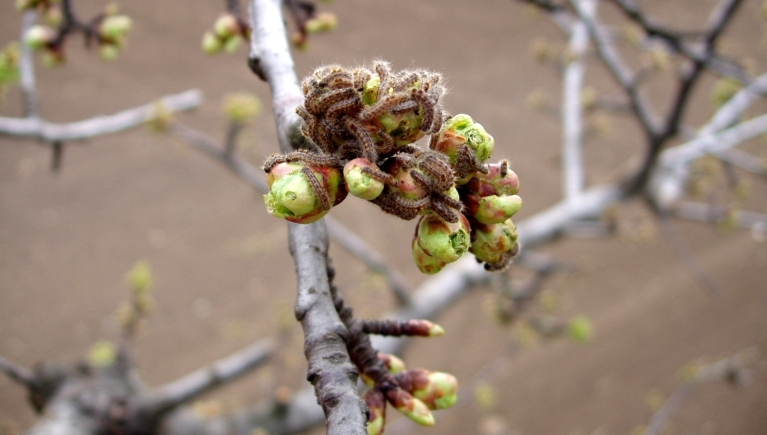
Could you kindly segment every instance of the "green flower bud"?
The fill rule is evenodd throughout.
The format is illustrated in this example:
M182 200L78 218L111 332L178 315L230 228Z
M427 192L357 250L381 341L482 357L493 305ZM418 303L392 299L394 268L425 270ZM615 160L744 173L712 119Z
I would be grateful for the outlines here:
M487 165L488 174L477 173L465 183L465 191L484 197L495 195L500 196L508 196L517 194L520 186L518 177L516 173L510 169L507 161L504 160L500 162Z
M368 80L363 90L363 101L365 105L371 106L377 102L378 100L380 84L380 79L377 75Z
M308 33L318 33L325 32L333 30L337 27L338 23L337 17L333 13L325 12L320 12L313 18L307 20L305 24L305 28Z
M223 41L212 32L208 31L203 35L202 43L201 46L203 51L207 54L216 54L222 51L224 46Z
M479 224L473 228L473 241L471 251L478 259L492 266L504 267L515 254L518 249L517 238L517 231L512 221L510 219L502 223L489 225Z
M496 224L501 223L510 218L519 211L522 205L522 200L518 195L502 196L498 196L494 195L483 197L476 195L470 195L465 198L464 203L466 208L465 212L482 224Z
M387 399L397 410L405 415L413 421L424 426L433 426L435 422L432 414L428 407L420 400L414 397L409 393L403 389L395 386L386 390L385 394Z
M416 369L406 372L410 376L398 375L397 380L409 378L408 380L400 383L400 385L415 397L423 402L432 410L445 409L452 407L457 401L457 395L458 383L456 378L448 373L438 372L434 372L422 369Z
M428 255L437 260L445 263L449 263L458 260L469 248L471 243L470 238L470 227L464 216L457 223L450 223L443 220L435 215L425 215L420 220L416 232L416 244Z
M424 120L423 116L424 112L420 107L410 111L396 114L389 113L385 113L380 116L374 121L379 129L382 129L394 139L396 146L401 147L412 143L425 136L425 132L420 130ZM363 100L364 104L371 106L375 104L381 96L380 83L380 78L376 76L368 81L363 90ZM417 87L420 82L416 82L412 87ZM373 135L374 140L378 140L377 136ZM382 92L390 92L386 90Z
M286 163L281 163L274 166L267 176L267 182L270 188L269 194L264 195L265 203L270 214L297 223L312 223L323 217L330 210L322 208L322 202L315 192L313 185L302 170L302 166L298 164ZM338 170L328 167L311 167L312 173L317 179L319 185L327 194L331 206L335 205L343 199L341 179L341 175Z
M223 110L227 117L234 122L241 124L244 124L259 114L261 110L261 101L255 96L246 92L240 92L225 95L223 102Z
M102 59L109 62L116 60L119 54L119 48L115 45L106 43L101 45L99 48L99 54Z
M227 53L231 54L237 51L237 49L241 46L242 42L242 38L238 36L235 36L228 38L224 44L224 49Z
M214 31L216 35L222 39L226 40L232 37L239 35L241 32L240 26L237 19L234 15L230 14L222 14L216 21L214 25Z
M30 28L26 33L24 39L25 44L33 50L38 50L49 46L56 38L56 32L48 26L36 25Z
M378 353L377 355L379 359L383 362L387 369L391 374L396 374L402 372L406 370L406 366L403 360L394 355L383 353Z
M593 334L593 328L590 320L587 316L580 315L571 319L567 327L567 334L570 339L576 343L584 343L590 341Z
M375 388L368 390L364 396L364 401L368 407L369 413L367 425L367 431L368 435L380 435L383 433L385 424L386 404L386 400L382 392Z
M104 38L119 44L123 41L125 37L132 27L132 19L125 15L115 15L106 17L101 23L99 27L99 33Z
M451 163L456 163L460 149L463 145L467 145L475 154L477 159L481 162L487 161L494 149L494 140L492 136L487 133L482 125L474 122L469 115L460 114L453 117L445 123L435 139L430 146L433 149L441 152L449 157Z
M366 200L372 200L378 197L382 192L384 188L384 183L367 173L363 172L364 168L370 168L377 171L377 167L365 158L357 158L348 162L344 167L343 173L348 191L353 195Z
M446 263L436 259L425 252L416 241L415 237L412 243L413 258L420 271L425 274L435 274L442 270L446 265Z

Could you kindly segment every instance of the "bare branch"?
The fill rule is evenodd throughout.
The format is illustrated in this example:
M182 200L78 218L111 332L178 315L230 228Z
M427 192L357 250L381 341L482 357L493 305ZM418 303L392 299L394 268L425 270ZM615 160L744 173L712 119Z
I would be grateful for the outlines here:
M749 375L747 367L749 350L745 352L716 362L691 369L694 373L679 386L665 403L653 416L645 432L646 435L656 435L661 433L673 414L698 386L724 380L742 384L748 381Z
M37 118L18 118L0 117L0 134L24 137L37 138L44 142L53 143L88 139L95 136L119 132L145 123L157 117L158 104L165 110L174 112L192 109L196 107L201 103L202 95L199 90L191 90L178 94L165 96L157 102L148 104L106 116L100 116L77 122L62 124L51 123Z
M272 343L268 340L262 340L238 352L188 374L183 377L165 385L159 387L149 393L147 397L143 400L142 411L154 417L161 415L182 404L187 403L200 395L217 387L228 383L251 371L267 361L272 352Z
M639 91L635 75L621 58L615 48L600 30L596 20L591 17L578 1L569 0L580 19L584 22L595 45L599 56L619 84L627 93L631 102L632 109L636 114L648 138L652 138L660 134L661 130L657 117L653 113L648 103Z
M315 388L315 393L325 415L328 434L357 434L364 435L367 418L365 405L358 395L356 385L359 374L350 359L345 344L348 332L339 318L331 299L327 273L327 260L328 239L324 221L320 221L307 225L289 224L289 246L294 259L298 284L298 291L295 312L303 327L305 338L305 354L309 365L307 378ZM290 53L281 8L282 2L278 0L250 0L251 50L249 64L265 78L271 87L273 98L273 105L280 148L284 152L292 151L300 137L299 118L294 110L303 100Z
M718 207L703 203L684 201L676 205L671 211L675 216L687 219L712 223L720 223L732 218L732 224L742 228L750 229L761 226L767 227L767 215L743 210L739 210L734 212L724 207Z
M563 145L564 195L567 200L572 200L585 188L585 177L582 153L583 130L582 123L582 91L585 72L585 64L582 58L588 48L588 31L584 23L579 20L573 23L570 40L569 49L572 55L572 59L565 69L564 76L563 121L564 136ZM580 4L590 19L594 16L597 6L596 0L574 0Z
M767 162L765 159L757 157L735 148L733 148L716 154L718 158L732 165L748 171L763 177L767 177Z
M13 380L28 388L34 388L35 384L35 377L33 372L25 368L15 364L0 355L0 372L3 372Z
M32 50L25 44L21 44L20 71L20 79L25 116L29 118L36 118L39 116L37 96L34 66L33 55ZM24 13L20 41L24 41L27 32L35 23L37 14L35 10L30 10Z

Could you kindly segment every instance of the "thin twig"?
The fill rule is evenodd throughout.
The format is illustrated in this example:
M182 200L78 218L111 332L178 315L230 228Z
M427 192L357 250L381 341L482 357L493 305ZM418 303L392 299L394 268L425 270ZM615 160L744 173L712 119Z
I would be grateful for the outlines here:
M722 292L720 287L695 258L689 248L683 241L674 227L672 221L667 213L660 214L661 229L666 233L666 239L670 242L672 247L682 261L684 265L693 276L703 287L710 296L720 297Z
M732 219L731 224L736 225L741 228L750 229L761 226L767 227L767 215L749 211L739 210L731 214L730 210L724 207L716 207L709 204L689 201L683 201L676 205L671 212L677 217L693 220L711 223L721 223L729 218Z
M20 79L25 118L38 118L39 112L35 78L34 63L33 54L31 48L26 44L21 44L20 71ZM24 41L27 32L35 23L37 14L35 10L30 10L24 13L20 41Z
M203 94L198 90L190 90L182 93L163 97L157 102L122 111L112 115L95 117L87 120L62 124L51 123L37 118L20 118L0 117L0 134L22 137L36 138L46 143L67 142L87 139L101 135L119 132L145 123L157 117L158 103L165 110L173 112L193 109L201 103Z
M646 435L659 435L673 414L697 387L705 384L724 380L736 383L743 384L747 382L749 377L748 369L746 367L747 352L709 364L694 368L695 374L689 379L684 380L665 403L653 416L645 432Z
M30 389L35 387L35 377L32 371L13 363L0 355L0 372L3 372L13 380Z
M181 378L157 388L150 392L142 405L142 411L155 418L173 409L178 406L189 402L200 395L217 387L231 382L248 373L267 361L273 350L272 343L268 340L261 340L229 356L219 360L186 375Z

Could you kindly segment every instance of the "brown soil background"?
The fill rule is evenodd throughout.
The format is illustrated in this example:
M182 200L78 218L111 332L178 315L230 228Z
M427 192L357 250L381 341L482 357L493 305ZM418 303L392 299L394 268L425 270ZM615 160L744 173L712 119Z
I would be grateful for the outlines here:
M226 408L257 400L282 385L295 389L306 386L300 329L290 323L295 281L285 239L286 225L267 214L258 195L219 165L173 139L140 129L67 146L62 170L57 175L48 171L50 151L27 140L0 137L0 354L29 368L38 362L73 362L84 356L96 341L118 337L113 311L127 295L123 276L139 258L150 261L156 279L156 309L135 345L141 373L150 385L162 384L263 337L280 335L285 344L273 365L207 397ZM742 389L719 383L697 390L673 419L673 434L767 434L767 367L763 359L767 337L767 245L744 231L722 231L710 225L680 222L675 225L696 259L722 290L718 297L709 296L683 265L652 215L638 202L618 206L619 230L615 237L597 240L561 240L541 250L576 267L576 272L549 280L543 295L561 319L581 313L591 317L596 332L592 343L578 346L565 340L527 342L502 360L496 357L526 335L524 328L497 325L488 313L489 291L476 290L439 319L449 333L443 338L418 342L405 354L408 364L455 373L463 384L463 406L437 414L437 428L422 429L403 421L390 426L389 432L478 433L491 422L501 423L499 434L628 434L649 421L657 398L668 397L679 383L680 368L694 360L714 361L754 346L760 353L752 386ZM509 158L520 177L525 205L520 220L560 200L559 158L561 129L556 116L525 109L525 97L535 88L545 89L554 108L562 87L556 73L532 60L528 46L538 37L562 45L562 37L549 21L513 0L339 1L322 7L337 14L341 24L335 33L314 37L308 52L294 54L299 76L324 63L358 64L380 57L391 61L395 68L429 68L445 73L450 87L445 104L451 113L469 113L491 132L498 143L494 158ZM181 120L220 139L227 129L219 108L223 94L247 89L269 102L268 88L247 70L243 48L236 56L207 57L198 49L201 36L222 9L223 2L122 0L121 9L135 20L129 48L115 63L105 65L73 39L67 67L38 71L42 115L53 121L73 121L150 102L161 95L199 87L207 96L204 106ZM423 280L408 254L413 222L401 222L352 197L332 213L386 255L414 287ZM586 145L590 184L606 182L626 173L641 152L641 135L631 119L613 118L610 132ZM338 284L361 316L377 316L394 305L385 287L356 260L334 244L331 249L338 271ZM748 56L758 72L767 69L760 2L747 0L723 40L729 56ZM35 421L22 389L0 375L0 433L18 433ZM713 0L647 1L641 3L666 22L688 29L701 28ZM271 113L264 113L243 138L243 154L256 163L277 149ZM473 377L493 360L499 362L490 383L496 387L497 403L492 410L481 410L470 400ZM687 121L697 126L711 114L709 77L698 89ZM16 39L20 21L10 0L0 3L0 42ZM753 188L747 208L767 212L767 190L755 176L743 175ZM611 91L612 80L592 63L588 80L601 91ZM5 116L20 115L18 91L14 90L0 112ZM104 2L77 1L82 16L93 16ZM654 97L668 96L661 78L651 83ZM764 141L746 145L751 152L767 158ZM618 16L605 4L606 17Z

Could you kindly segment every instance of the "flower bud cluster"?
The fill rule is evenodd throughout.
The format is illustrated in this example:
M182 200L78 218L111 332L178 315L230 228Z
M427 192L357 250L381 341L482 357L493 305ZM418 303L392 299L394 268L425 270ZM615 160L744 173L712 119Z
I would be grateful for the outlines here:
M48 66L53 66L63 63L65 59L64 44L66 37L74 31L84 31L87 43L95 41L99 48L99 52L102 59L109 61L115 60L127 42L127 36L132 27L132 21L130 17L118 14L116 7L112 6L106 8L102 14L88 24L81 23L70 15L64 23L61 11L57 8L52 6L53 1L35 1L27 0L23 6L18 2L17 7L24 9L43 7L46 12L44 17L51 26L41 24L35 25L28 29L24 36L24 43L33 50L44 52L44 63ZM55 30L52 26L57 26L59 30Z
M249 27L232 13L225 13L218 18L215 22L212 29L204 33L201 46L204 52L208 54L216 54L225 51L228 53L234 53L248 36L249 32Z
M455 377L447 373L431 371L424 369L407 369L402 361L395 356L379 353L378 357L383 361L387 362L386 366L391 376L387 376L387 381L377 384L368 378L366 382L370 388L364 396L369 412L367 430L369 435L381 435L385 427L386 412L387 402L398 411L420 425L432 426L436 423L431 411L451 408L457 401L458 382ZM396 365L391 365L390 361L396 361Z
M277 217L296 223L308 224L316 221L323 217L331 208L343 201L347 193L342 182L341 172L338 168L330 166L282 162L272 166L267 176L267 183L270 189L264 197L265 204L269 213Z
M410 70L394 73L387 62L378 61L371 66L351 69L333 65L320 68L302 82L305 103L296 110L304 121L302 132L316 151L303 151L271 156L263 166L268 175L287 162L293 173L309 171L341 171L343 176L319 177L317 182L304 182L302 208L284 206L281 201L293 201L291 196L279 192L266 195L267 208L273 215L301 223L315 222L348 193L378 205L383 211L407 220L420 217L411 246L415 263L423 273L435 273L470 251L490 270L503 270L519 249L515 228L510 219L521 207L518 178L505 161L495 164L486 164L495 147L494 138L468 115L447 116L443 113L440 101L444 91L439 74L421 70ZM428 134L432 135L428 149L419 148L414 143ZM291 195L300 193L294 189Z
M59 0L16 0L16 7L18 11L30 10L40 8L46 10L54 4L59 2Z

